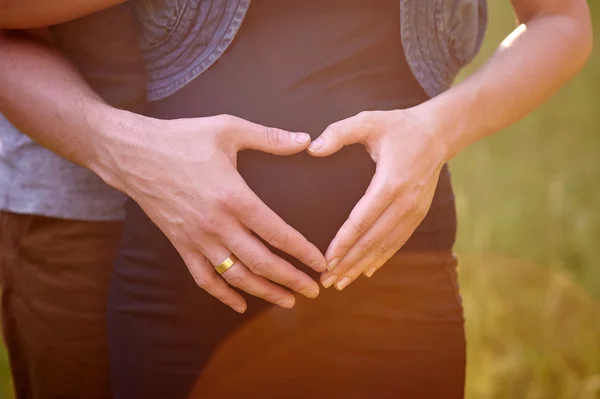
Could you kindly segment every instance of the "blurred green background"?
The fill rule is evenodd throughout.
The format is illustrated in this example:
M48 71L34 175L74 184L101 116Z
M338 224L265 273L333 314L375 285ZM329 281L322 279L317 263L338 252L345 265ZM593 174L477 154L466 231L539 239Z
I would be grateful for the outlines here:
M467 321L468 347L468 373L467 390L469 398L512 398L551 399L600 398L600 47L600 1L590 1L595 29L595 49L591 60L583 72L538 110L516 125L471 147L453 161L452 166L460 221L457 251L461 258L460 275ZM491 54L495 47L515 25L509 1L490 0L490 22L486 41L478 60L467 70L466 75Z
M596 33L594 54L585 70L540 109L516 125L471 147L451 162L460 218L457 251L461 259L460 275L467 321L468 359L467 398L581 399L600 398L600 48L600 1L590 1ZM497 44L516 26L509 1L489 0L490 20L486 41L479 57L464 73L468 73L492 54ZM0 344L0 398L10 398L10 384L6 356Z

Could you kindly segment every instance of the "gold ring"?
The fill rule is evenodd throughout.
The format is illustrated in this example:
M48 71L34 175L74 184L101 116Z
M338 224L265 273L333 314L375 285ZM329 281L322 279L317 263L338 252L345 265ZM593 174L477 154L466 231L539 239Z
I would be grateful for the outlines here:
M222 262L219 265L215 266L216 271L220 274L222 274L234 265L237 261L238 260L235 255L234 256L233 254L228 257Z

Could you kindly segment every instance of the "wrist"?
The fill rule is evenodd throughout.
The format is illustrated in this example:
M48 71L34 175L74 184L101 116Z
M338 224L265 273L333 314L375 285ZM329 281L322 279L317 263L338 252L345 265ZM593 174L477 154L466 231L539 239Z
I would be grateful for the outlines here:
M454 101L449 98L443 98L444 94L435 98L422 105L428 107L427 112L430 116L430 121L433 125L433 129L444 150L444 157L445 163L449 161L461 151L466 145L466 137L468 134L466 127L466 112L458 101Z
M140 140L147 140L149 118L127 111L107 106L99 112L97 126L91 139L92 143L91 147L92 152L88 157L86 167L96 174L109 185L127 194L127 177L129 168L126 166L131 162L127 156L136 153L135 148L140 147Z
M408 112L411 117L414 128L418 133L418 135L421 139L421 145L424 151L428 153L432 160L434 159L441 164L447 163L455 154L456 150L455 148L456 144L450 131L452 127L449 119L444 117L444 113L437 108L437 104L432 103L433 99L402 112Z
M420 105L427 108L435 127L446 148L446 157L447 162L468 146L478 140L497 130L497 126L493 125L497 120L486 112L481 88L474 82L468 80Z

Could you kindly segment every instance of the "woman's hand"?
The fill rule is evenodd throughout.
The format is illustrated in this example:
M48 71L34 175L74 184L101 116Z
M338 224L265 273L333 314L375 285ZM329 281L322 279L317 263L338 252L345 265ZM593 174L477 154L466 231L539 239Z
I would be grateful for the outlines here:
M376 172L364 196L353 209L348 219L340 229L327 250L328 272L323 273L321 280L324 286L328 287L335 283L337 289L342 290L363 273L369 277L403 246L427 213L434 195L441 169L445 162L447 152L435 124L436 115L429 113L425 104L411 109L388 111L367 111L330 125L309 147L309 153L320 158L331 155L346 145L362 143L376 164Z
M589 8L586 0L513 0L512 2L521 25L503 41L498 50L478 71L447 91L412 109L396 111L366 112L332 125L310 147L314 156L328 156L348 144L360 142L364 144L377 164L376 174L364 197L357 205L330 245L326 254L331 270L321 277L326 288L335 282L338 289L344 288L364 271L369 276L398 250L410 236L428 210L442 165L453 156L472 143L514 123L537 107L586 64L593 47L593 36Z

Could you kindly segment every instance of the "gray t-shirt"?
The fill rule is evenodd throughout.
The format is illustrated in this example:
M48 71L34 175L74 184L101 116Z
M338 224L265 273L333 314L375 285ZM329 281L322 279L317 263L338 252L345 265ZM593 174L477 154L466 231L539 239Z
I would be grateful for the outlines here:
M107 185L91 172L63 159L32 141L29 137L20 132L0 114L0 210L70 219L97 221L122 219L124 215L123 207L125 196ZM135 21L129 4L125 3L107 10L51 28L54 44L69 57L96 92L112 105L138 112L142 111L145 101L146 76L142 57L138 47Z
M68 161L63 159L34 142L15 128L0 113L0 209L16 213L31 214L70 219L87 220L118 220L124 217L123 205L126 198L123 194L109 187L91 172Z

